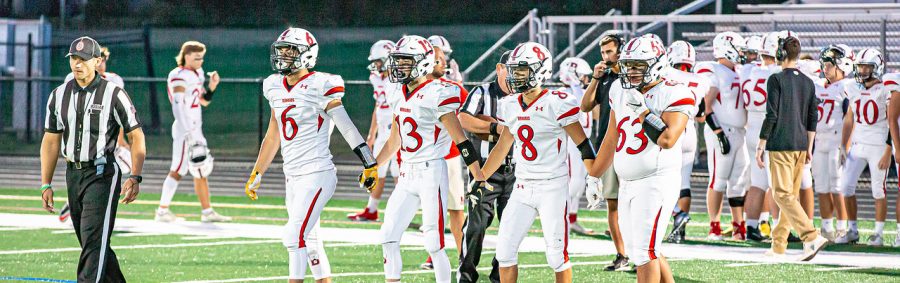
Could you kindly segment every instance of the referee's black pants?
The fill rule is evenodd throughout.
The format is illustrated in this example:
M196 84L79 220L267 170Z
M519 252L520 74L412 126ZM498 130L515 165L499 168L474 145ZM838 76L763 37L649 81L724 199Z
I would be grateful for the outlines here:
M496 209L498 219L502 218L502 213L511 195L515 181L514 170L504 165L492 176L488 179L488 183L494 187L494 191L482 190L478 192L471 192L467 199L468 213L464 227L463 246L460 252L460 263L458 272L459 282L477 282L479 275L476 269L480 261L482 250L482 245L486 230L492 223ZM492 269L489 277L492 282L500 282L498 261L493 257L492 262Z
M78 282L126 282L122 273L115 254L110 247L110 242L115 220L118 201L121 190L121 176L114 160L110 160L99 174L96 166L81 166L80 169L68 162L66 176L70 214L74 229L82 249L77 269L78 277Z

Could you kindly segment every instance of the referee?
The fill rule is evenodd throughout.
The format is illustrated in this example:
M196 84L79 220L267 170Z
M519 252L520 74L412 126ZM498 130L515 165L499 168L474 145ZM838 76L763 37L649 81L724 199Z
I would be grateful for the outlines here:
M467 204L469 213L463 228L463 246L460 251L460 265L458 273L458 282L477 282L479 274L476 269L481 257L482 245L487 227L491 225L496 210L497 217L502 219L502 213L512 192L515 179L511 152L495 174L486 181L493 186L493 191L481 190L467 193L469 200ZM486 159L490 151L495 145L500 136L497 130L497 105L499 100L511 93L506 84L507 71L505 64L511 52L507 51L501 55L496 67L497 80L493 82L477 86L471 90L461 110L459 116L462 127L472 135L472 139L482 157ZM494 258L492 262L492 269L489 277L492 282L500 282L498 261Z
M138 196L145 151L144 136L133 104L124 90L102 78L95 70L100 63L101 49L96 41L88 37L81 37L72 42L67 55L74 79L64 83L51 92L48 101L44 135L41 147L41 171L43 208L54 214L52 180L60 151L67 162L66 182L73 226L82 249L77 269L77 282L121 282L125 281L114 252L109 247L120 193L124 193L123 203L131 203ZM131 155L133 162L130 176L122 186L120 171L113 154L120 129L124 130L131 144Z

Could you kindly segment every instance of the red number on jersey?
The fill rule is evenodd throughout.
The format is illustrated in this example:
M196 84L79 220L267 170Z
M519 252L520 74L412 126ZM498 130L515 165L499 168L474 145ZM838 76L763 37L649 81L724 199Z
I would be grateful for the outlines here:
M767 79L758 79L755 85L754 86L754 91L761 95L762 99L762 101L753 101L754 105L757 106L761 106L767 102L767 93L765 89L760 87L760 84L766 83Z
M522 142L522 146L521 153L524 159L528 161L534 161L537 157L537 151L535 147L532 142L532 140L534 137L534 132L533 128L527 125L524 125L519 128L517 132L518 138Z
M201 105L199 103L200 93L199 89L196 89L192 92L193 100L190 107L191 108L197 108Z
M647 146L649 141L645 134L642 128L638 133L633 136L636 138L642 143L636 148L631 148L633 147L626 148L626 153L632 155L637 154L645 150ZM616 152L619 152L624 146L627 138L626 133L622 127L627 121L631 120L631 117L624 117L617 125L617 131L619 135L619 143L616 149ZM639 123L639 119L633 119L631 125L633 126Z
M825 123L829 123L833 113L835 106L835 100L831 99L826 99L822 101L822 103L817 107L818 109L819 114L818 118L818 122L822 122L822 118L825 117ZM826 105L829 109L827 111L827 115L825 114L826 110L825 109Z
M741 84L741 88L740 89L744 99L744 106L746 107L748 106L750 101L751 101L751 96L749 91L746 85L751 80L746 80Z
M567 98L568 94L566 92L558 91L553 91L552 94L557 96L562 99L563 99Z
M876 103L872 100L865 101L865 105L862 105L860 100L855 101L856 106L856 110L855 112L857 120L857 123L863 123L863 118L866 124L870 125L874 125L877 121L879 113ZM862 112L860 111L861 105L862 107ZM870 111L869 109L873 109Z
M422 146L423 142L422 136L416 132L418 126L416 121L412 117L407 117L403 119L403 123L411 125L411 131L405 135L413 138L416 142L416 146L412 148L406 147L404 150L408 152L414 152L418 150Z
M739 94L741 93L741 87L739 82L735 79L731 86L731 89L733 89L737 88ZM740 95L738 95L735 98L735 109L739 109L739 108L741 104L741 99Z
M284 109L281 115L282 125L282 131L284 139L288 141L292 140L296 135L298 131L298 125L295 119L288 117L288 112L292 109L296 107L296 105L291 105ZM290 137L286 131L289 123L292 129Z

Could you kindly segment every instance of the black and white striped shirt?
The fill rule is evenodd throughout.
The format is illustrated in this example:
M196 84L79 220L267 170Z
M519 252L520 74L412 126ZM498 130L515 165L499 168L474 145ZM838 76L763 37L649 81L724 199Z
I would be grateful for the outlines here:
M119 130L124 128L125 134L142 126L137 116L135 107L125 91L121 88L96 75L94 80L83 88L74 80L63 83L51 92L48 101L45 123L45 132L52 133L62 133L61 151L64 158L69 162L87 162L107 156L112 156L115 148Z
M481 116L486 116L497 119L498 101L507 95L503 92L498 83L496 81L477 86L470 91L468 96L460 111L464 112L476 117ZM472 139L481 156L486 159L496 143L482 140L472 135Z

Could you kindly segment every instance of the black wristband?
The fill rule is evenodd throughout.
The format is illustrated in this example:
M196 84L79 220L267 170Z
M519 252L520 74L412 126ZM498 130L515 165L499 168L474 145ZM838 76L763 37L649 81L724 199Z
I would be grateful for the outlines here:
M354 152L362 162L365 168L368 169L373 167L377 165L377 162L374 157L371 150L366 143L362 143L353 149Z
M581 143L576 146L579 150L581 154L581 156L583 160L594 159L596 158L596 154L593 149L593 147L591 143L589 138L585 138Z
M490 124L489 131L491 135L499 135L498 130L498 123L494 122L491 122Z
M706 119L706 123L710 128L713 131L721 129L716 120L715 116L713 112L708 113Z
M473 144L467 139L465 141L455 144L459 150L462 157L466 164L466 165L470 165L477 162L481 163L481 159L478 155L475 149Z
M134 179L139 185L142 181L142 176L140 175L130 175L129 178L132 179Z
M212 90L207 87L203 87L205 88L205 91L203 95L204 100L209 101L211 101L214 93L215 91Z
M658 129L649 123L644 118L644 122L642 124L642 128L649 139L653 142L657 144L658 144L658 140L661 135L665 129Z

